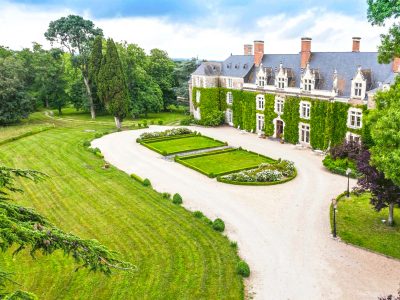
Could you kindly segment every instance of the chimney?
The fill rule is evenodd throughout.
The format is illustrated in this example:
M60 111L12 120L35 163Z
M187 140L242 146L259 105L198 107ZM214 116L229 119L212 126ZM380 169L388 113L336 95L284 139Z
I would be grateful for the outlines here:
M260 65L264 54L264 41L254 41L254 62L257 68Z
M307 62L308 64L310 59L311 53L311 43L312 39L308 37L304 37L302 38L301 39L301 68L306 68Z
M395 73L400 73L400 59L399 57L395 57L392 64L392 71Z
M361 38L359 37L353 37L352 40L353 41L352 46L352 52L360 52L360 42Z
M244 47L244 55L252 55L253 53L253 46L250 44L245 44Z

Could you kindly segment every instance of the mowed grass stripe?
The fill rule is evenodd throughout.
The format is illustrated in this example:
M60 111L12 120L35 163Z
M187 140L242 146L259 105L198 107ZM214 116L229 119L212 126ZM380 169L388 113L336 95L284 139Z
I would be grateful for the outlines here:
M85 271L73 272L75 265L61 255L55 257L41 258L34 263L26 254L19 255L17 263L7 260L7 265L12 266L17 275L16 279L29 289L37 293L43 299L57 299L61 290L65 299L174 299L178 298L193 299L239 299L243 297L243 283L235 273L236 253L230 248L226 239L213 231L182 209L171 204L150 189L142 187L120 171L113 169L101 170L102 161L82 148L82 142L94 134L83 133L83 128L73 128L41 133L14 143L14 147L6 146L0 147L1 161L5 155L10 163L23 167L38 169L55 176L37 185L24 182L24 187L29 187L28 191L18 200L26 205L34 207L63 229L86 237L93 238L122 253L123 257L139 266L140 272L134 275L118 272L109 279L100 274L88 275ZM24 267L35 271L35 278L23 274ZM12 153L19 153L18 164ZM86 218L80 218L81 213L86 214ZM94 168L86 169L85 164Z

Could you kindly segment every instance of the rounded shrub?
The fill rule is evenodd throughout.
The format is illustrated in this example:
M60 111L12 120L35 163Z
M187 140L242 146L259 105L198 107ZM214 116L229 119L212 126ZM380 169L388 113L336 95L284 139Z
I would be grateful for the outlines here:
M96 153L95 151L95 155L101 158L104 158L104 156L101 152L97 151Z
M179 205L183 203L182 196L181 198L180 194L177 193L173 195L172 203L173 202L175 204Z
M212 172L207 176L210 178L215 178L215 174Z
M155 123L154 119L153 121L152 119L150 122L151 125L154 125Z
M90 141L87 141L87 140L83 142L83 146L85 147L89 147L91 145Z
M217 218L217 220L216 218L212 224L212 227L215 231L222 232L224 231L225 227L224 221L219 218Z
M166 150L163 150L162 153L163 156L167 156L168 154Z
M163 192L162 195L163 198L166 199L170 199L171 198L171 194L166 192Z
M147 127L148 123L148 121L147 120L143 120L143 126L146 127Z
M147 187L151 186L151 184L150 180L146 178L145 180L144 178L142 185L143 183L143 186Z
M236 269L238 274L242 276L242 277L246 277L246 278L250 276L250 270L249 266L245 261L241 260L237 263Z
M194 211L193 213L194 217L200 219L204 217L204 214L200 211Z
M163 120L158 120L158 125L163 125Z
M238 247L238 245L236 241L231 241L230 243L230 247L234 249L237 249Z
M142 127L142 123L138 123L138 127L141 128Z
M100 138L104 135L101 133L97 133L93 136L96 138Z

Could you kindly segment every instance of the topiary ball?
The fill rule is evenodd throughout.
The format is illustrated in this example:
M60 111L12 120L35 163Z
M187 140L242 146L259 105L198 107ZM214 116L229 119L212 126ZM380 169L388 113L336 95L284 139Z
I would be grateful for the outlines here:
M225 226L224 221L218 218L217 219L216 218L212 224L212 228L217 231L219 232L223 232L225 228Z
M182 197L177 193L173 195L172 203L179 205L183 203Z
M242 260L238 262L236 267L237 273L243 277L249 277L250 275L250 270L249 265L244 261Z

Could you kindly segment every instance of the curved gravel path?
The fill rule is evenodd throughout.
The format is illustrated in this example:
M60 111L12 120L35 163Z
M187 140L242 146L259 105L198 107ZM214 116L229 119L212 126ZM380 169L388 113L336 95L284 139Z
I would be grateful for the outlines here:
M155 189L161 192L180 193L184 200L184 206L191 210L201 210L210 218L222 217L227 226L227 233L232 240L238 241L241 256L250 264L252 275L246 282L248 294L256 299L375 299L379 296L396 291L400 282L400 262L335 241L330 237L329 208L331 199L346 189L347 179L325 171L321 162L322 158L311 151L295 149L293 145L279 143L259 138L252 134L241 134L238 130L229 127L213 128L193 128L203 134L227 142L232 146L239 146L275 158L288 159L294 161L298 170L298 176L293 180L285 184L272 186L237 186L220 183L182 165L162 159L160 155L136 143L136 138L144 131L166 130L165 126L151 126L150 129L114 133L92 142L93 146L100 148L106 160L118 168L128 173L135 173L144 178L149 178Z

